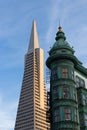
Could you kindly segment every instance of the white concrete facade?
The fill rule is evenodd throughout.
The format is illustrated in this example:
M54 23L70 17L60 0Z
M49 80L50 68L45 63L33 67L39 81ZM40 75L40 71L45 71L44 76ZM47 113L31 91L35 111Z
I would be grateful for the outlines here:
M87 78L81 74L79 74L81 73L75 70L74 75L75 75L75 79L76 81L76 76L77 76L84 80L86 89L87 87Z

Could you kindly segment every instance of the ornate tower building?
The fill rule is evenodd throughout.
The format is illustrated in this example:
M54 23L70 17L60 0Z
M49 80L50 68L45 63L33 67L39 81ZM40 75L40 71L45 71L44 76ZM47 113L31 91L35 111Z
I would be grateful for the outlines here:
M72 47L70 47L70 46L66 40L66 38L64 32L63 32L61 27L59 27L59 29L56 35L56 41L53 46L49 52L49 56L46 62L47 67L51 70L50 85L50 111L51 119L50 117L51 126L51 130L86 130L87 128L87 95L86 97L87 91L87 69L83 67L81 62L78 60L74 54L74 51Z
M22 84L22 88L21 90L19 102L17 114L15 126L15 130L48 130L50 128L49 121L47 113L48 109L47 104L47 95L44 80L44 66L43 55L43 51L40 47L39 49L38 37L37 35L36 24L34 20L33 22L31 34L29 46L27 54L25 56L25 64L23 80Z

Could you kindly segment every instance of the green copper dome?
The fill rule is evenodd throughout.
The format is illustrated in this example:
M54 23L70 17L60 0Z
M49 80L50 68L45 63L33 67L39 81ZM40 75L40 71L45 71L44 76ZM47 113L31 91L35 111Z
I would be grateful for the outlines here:
M74 54L74 51L72 47L71 48L69 44L66 40L66 38L64 32L63 32L61 27L57 28L59 29L57 33L56 34L56 38L55 39L56 41L51 49L49 53L50 55L57 52L57 53L61 53L65 52L66 53Z

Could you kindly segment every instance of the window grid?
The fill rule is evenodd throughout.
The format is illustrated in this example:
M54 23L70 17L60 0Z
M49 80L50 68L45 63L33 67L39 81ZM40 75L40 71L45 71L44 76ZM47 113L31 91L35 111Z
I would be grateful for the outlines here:
M71 112L70 108L64 108L64 119L66 120L70 120L71 118Z
M87 114L85 114L85 124L87 127Z
M60 117L59 113L59 109L58 109L54 111L54 122L58 122Z
M82 96L83 100L83 105L86 105L87 107L87 96L85 95Z
M58 88L57 87L53 89L53 95L54 99L60 98L59 97L58 92Z
M70 98L70 88L68 87L63 87L63 98L68 99Z
M64 78L68 78L68 69L66 68L62 68L62 77Z
M85 87L85 81L79 77L77 75L76 77L76 87Z
M75 101L77 101L77 96L76 89L73 90L74 96Z

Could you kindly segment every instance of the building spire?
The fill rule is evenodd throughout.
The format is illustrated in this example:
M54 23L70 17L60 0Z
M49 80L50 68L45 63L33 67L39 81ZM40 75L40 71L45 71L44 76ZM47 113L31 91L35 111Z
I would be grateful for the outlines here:
M32 51L36 48L39 48L38 36L37 31L36 24L35 20L33 20L31 34L29 44L28 52Z
M59 18L59 23L58 32L62 32L62 28L60 24L60 20Z
M62 27L60 25L58 28L58 32L62 32Z

